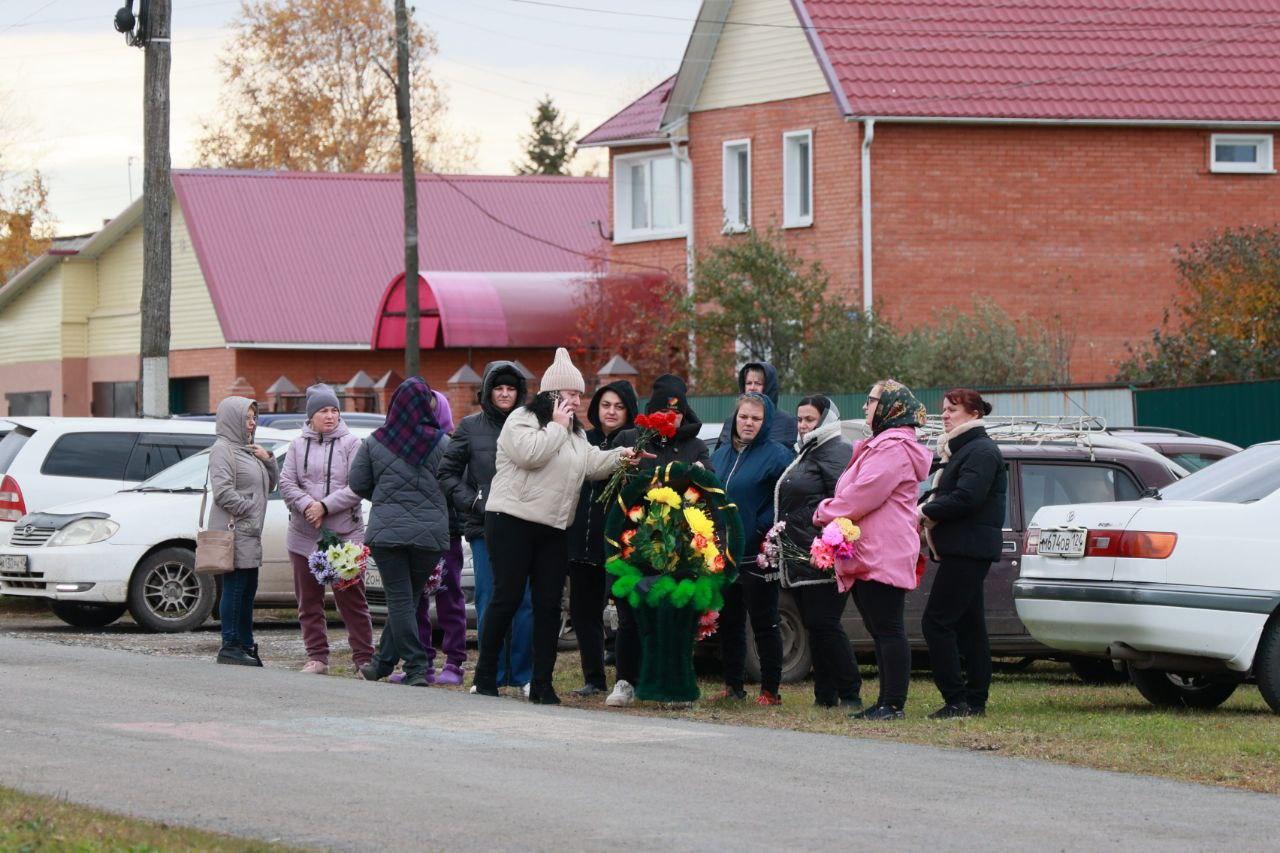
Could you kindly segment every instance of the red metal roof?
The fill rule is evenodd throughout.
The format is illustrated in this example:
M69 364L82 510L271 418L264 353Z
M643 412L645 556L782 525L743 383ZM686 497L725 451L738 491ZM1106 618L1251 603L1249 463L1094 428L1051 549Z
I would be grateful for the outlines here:
M627 141L652 139L658 136L658 129L669 96L677 76L673 75L654 88L582 138L578 144L582 146L600 145Z
M388 280L403 270L403 202L399 175L337 174L180 170L173 173L173 185L227 342L232 343L367 345ZM608 221L608 180L597 178L523 176L490 177L429 175L418 178L421 267L434 270L502 273L585 272L599 265L583 255L601 256L605 247L597 225Z
M1280 118L1280 0L937 0L793 0L803 24L807 15L839 89L846 114L872 116L1151 121L1274 122Z
M418 280L421 318L419 336L421 347L548 347L564 345L576 334L579 299L585 287L598 280L590 273L471 273L422 271ZM373 331L374 349L399 349L405 347L405 277L401 272L387 286ZM658 284L663 276L651 274L610 275L610 280L622 280L637 293Z

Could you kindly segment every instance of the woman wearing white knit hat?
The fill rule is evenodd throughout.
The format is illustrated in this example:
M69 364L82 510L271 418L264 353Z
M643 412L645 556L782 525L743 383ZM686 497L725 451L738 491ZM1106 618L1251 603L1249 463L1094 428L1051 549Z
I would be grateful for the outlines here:
M567 528L573 519L583 481L607 478L620 464L633 462L637 456L629 447L603 451L590 445L576 416L585 388L584 378L561 347L541 381L540 392L531 403L508 416L497 442L496 470L486 505L485 527L495 586L479 642L479 659L475 668L474 693L497 696L496 677L499 649L522 599L527 581L531 586L533 609L533 669L529 700L543 704L559 704L551 682L557 652L562 594L568 562Z

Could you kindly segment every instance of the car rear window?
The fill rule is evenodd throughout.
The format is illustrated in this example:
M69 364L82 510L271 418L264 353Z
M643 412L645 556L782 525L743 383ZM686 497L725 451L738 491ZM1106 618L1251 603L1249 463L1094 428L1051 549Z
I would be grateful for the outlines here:
M131 455L139 437L135 432L103 432L99 433L69 433L58 438L42 465L41 473L45 475L114 480L126 480L125 473Z
M211 446L216 437L210 435L142 434L133 450L126 468L124 479L132 481L143 481L174 465L181 460L191 456Z
M1112 466L1080 464L1040 464L1022 463L1021 468L1021 489L1024 518L1031 519L1042 506L1134 500L1140 496L1142 490L1127 472Z
M1210 454L1199 452L1165 452L1167 457L1188 471L1193 473L1217 462L1224 458L1226 454Z
M1254 446L1220 461L1162 489L1160 494L1163 499L1174 500L1239 503L1249 503L1267 497L1280 488L1280 445L1267 444Z
M0 441L0 475L5 474L23 446L35 432L27 427L18 427L5 434Z

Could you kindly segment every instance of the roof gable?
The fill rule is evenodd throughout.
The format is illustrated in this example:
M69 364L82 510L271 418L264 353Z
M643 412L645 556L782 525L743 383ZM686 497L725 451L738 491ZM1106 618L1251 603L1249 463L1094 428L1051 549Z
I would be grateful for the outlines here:
M663 113L675 82L676 76L672 75L579 140L578 147L585 147L641 143L661 139L660 125Z

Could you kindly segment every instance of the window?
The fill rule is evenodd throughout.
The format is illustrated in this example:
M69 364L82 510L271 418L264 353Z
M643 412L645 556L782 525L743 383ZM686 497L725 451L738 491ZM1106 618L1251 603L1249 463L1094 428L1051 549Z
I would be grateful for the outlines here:
M621 243L682 237L686 235L690 208L690 173L688 164L669 154L655 155L616 156L614 163L615 175L615 243Z
M1131 476L1119 469L1100 465L1032 464L1023 463L1021 467L1021 489L1024 518L1029 522L1042 506L1135 500L1140 496L1141 490Z
M1267 497L1280 488L1280 446L1272 444L1259 444L1224 459L1162 489L1160 494L1164 500L1221 502L1226 503L1250 503Z
M1205 452L1165 452L1167 457L1188 471L1193 473L1223 459L1226 455L1217 455Z
M214 443L214 435L182 435L144 434L139 439L132 453L126 468L124 479L132 481L142 481L155 475L180 461L207 448Z
M784 228L809 227L813 222L813 192L812 171L813 157L812 130L785 133L783 138L784 160Z
M92 393L91 412L94 417L134 417L138 416L137 395L137 381L128 382L96 382L92 384Z
M751 163L750 140L725 141L723 149L723 194L724 228L725 232L739 232L747 230L751 223Z
M24 427L17 427L0 438L0 475L5 474L20 451L34 433L31 429Z
M50 392L46 391L32 392L10 393L5 395L8 405L8 413L12 416L48 416L50 412Z
M170 411L175 414L202 414L210 411L209 401L209 380L207 376L170 379Z
M1210 168L1212 172L1223 173L1274 173L1273 165L1272 144L1273 137L1269 134L1262 135L1212 134L1210 149Z
M138 433L121 432L117 433L69 433L59 438L50 450L41 468L43 475L116 480L124 480L126 467L138 438Z

